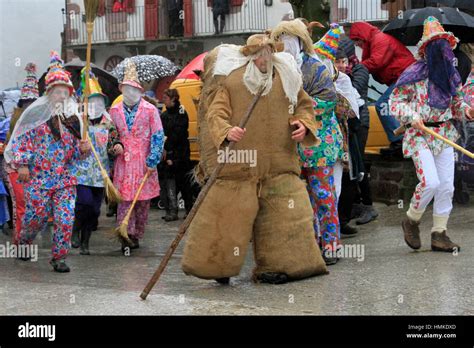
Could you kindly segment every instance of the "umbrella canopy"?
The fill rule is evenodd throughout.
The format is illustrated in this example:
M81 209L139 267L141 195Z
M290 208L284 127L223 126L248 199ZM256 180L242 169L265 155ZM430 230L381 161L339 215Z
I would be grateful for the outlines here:
M436 4L437 3L444 5L448 7L454 7L458 8L462 10L467 10L474 11L474 2L471 0L436 0Z
M436 17L444 27L446 31L450 31L464 43L469 43L474 42L474 17L456 8L442 7L425 7L427 8L409 10L404 12L402 20L398 18L393 20L384 27L383 32L391 35L397 38L405 45L416 45L421 38L423 33L423 21L430 16Z
M204 58L206 57L207 53L208 52L204 52L196 57L187 65L186 65L176 78L177 79L186 79L199 80L200 78L198 73L204 70ZM197 70L198 74L195 74Z
M155 79L160 79L164 77L175 75L180 68L168 59L164 57L156 55L140 55L124 59L111 73L118 78L119 83L123 82L125 68L130 60L135 64L138 75L138 78L141 83L149 82Z
M114 100L117 96L121 94L118 88L118 83L117 78L110 73L103 69L91 63L91 69L92 71L98 79L104 93L106 94L110 101ZM68 63L64 65L64 68L71 73L71 80L73 84L76 91L79 87L81 82L81 71L85 66L85 62L77 58L75 58ZM45 88L45 81L46 71L40 79L38 83L40 95L44 94Z

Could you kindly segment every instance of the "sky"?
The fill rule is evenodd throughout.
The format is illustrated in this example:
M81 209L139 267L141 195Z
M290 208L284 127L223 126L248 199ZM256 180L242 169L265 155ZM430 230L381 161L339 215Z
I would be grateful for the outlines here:
M35 62L38 67L38 78L45 72L49 62L49 52L53 49L61 53L61 33L63 29L63 22L61 9L65 7L65 0L0 0L0 90L12 87L21 86L26 75L24 68L28 62Z

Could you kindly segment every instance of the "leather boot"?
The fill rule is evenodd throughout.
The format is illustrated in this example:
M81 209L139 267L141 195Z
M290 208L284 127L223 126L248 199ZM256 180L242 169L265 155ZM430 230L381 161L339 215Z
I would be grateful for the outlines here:
M82 231L81 236L80 254L83 255L90 255L89 248L89 242L92 231L90 228L87 228Z
M76 221L73 226L71 241L72 248L79 248L81 244L80 234L80 230L76 219Z
M413 249L418 250L421 246L420 233L419 226L420 222L413 221L408 218L408 217L404 219L402 223L402 227L404 232L404 239L408 246Z
M446 231L441 231L443 232L432 232L431 237L431 249L434 251L440 251L447 252L460 251L460 246L452 242L448 236L446 235Z

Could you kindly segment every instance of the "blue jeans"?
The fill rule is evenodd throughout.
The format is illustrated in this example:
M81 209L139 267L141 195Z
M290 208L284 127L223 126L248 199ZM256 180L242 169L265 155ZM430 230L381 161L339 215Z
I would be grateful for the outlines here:
M377 101L375 105L376 110L381 123L387 135L388 139L391 143L403 140L403 135L395 136L392 132L400 126L400 124L390 113L388 102L390 96L395 87L395 84L391 84L387 89Z

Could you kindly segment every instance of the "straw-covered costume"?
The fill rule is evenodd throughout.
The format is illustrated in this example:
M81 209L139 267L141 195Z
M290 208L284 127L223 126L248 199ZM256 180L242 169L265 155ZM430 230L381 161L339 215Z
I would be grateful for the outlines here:
M248 162L233 163L231 158L226 159L224 167L199 209L189 228L182 263L184 273L205 279L215 279L221 282L228 282L229 278L238 275L244 262L250 240L253 241L255 261L254 280L278 283L326 273L326 268L314 239L311 205L303 181L299 178L300 168L296 141L292 139L293 126L289 124L298 121L308 130L303 141L307 147L321 142L314 136L316 127L314 120L311 99L303 90L301 77L293 58L285 53L274 53L278 47L264 35L254 35L248 39L247 46L222 45L210 52L205 61L204 83L198 116L200 122L199 135L200 151L203 155L197 177L203 183L218 164L218 152L226 146L230 130L239 125L255 95L264 85L264 91L251 116L242 139L236 143L234 150L244 154L254 150L258 158L254 166ZM263 51L268 52L268 63L266 73L259 69L254 61Z

